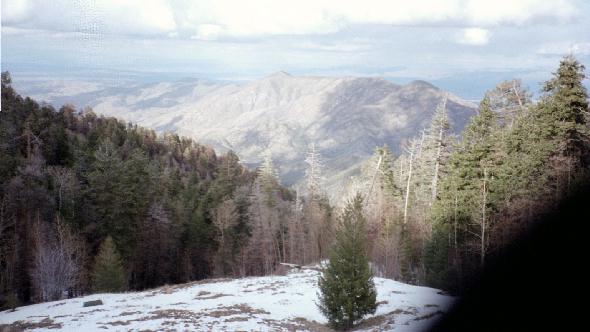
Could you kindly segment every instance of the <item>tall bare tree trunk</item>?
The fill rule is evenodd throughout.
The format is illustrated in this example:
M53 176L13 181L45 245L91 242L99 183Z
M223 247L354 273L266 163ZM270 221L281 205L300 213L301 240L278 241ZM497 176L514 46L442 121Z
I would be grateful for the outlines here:
M435 161L435 166L434 173L432 181L432 198L430 204L431 206L434 201L435 201L437 194L438 179L439 175L440 161L442 150L442 142L444 129L441 125L441 127L439 131L437 149Z
M481 253L480 262L482 267L484 266L486 250L485 246L486 226L486 216L487 194L487 167L484 167L483 196L482 212L481 231Z
M370 187L365 197L365 205L367 205L368 204L370 195L374 186L375 180L377 175L379 171L380 166L383 158L383 155L381 154L378 160L374 173L372 178Z
M455 254L456 256L458 251L457 238L457 225L458 221L457 219L458 199L457 193L455 190L455 195L454 214L454 248Z
M410 188L411 184L412 172L413 160L415 143L414 143L410 151L409 169L408 174L406 188L404 208L404 216L403 220L404 226L407 222L408 208L409 200Z

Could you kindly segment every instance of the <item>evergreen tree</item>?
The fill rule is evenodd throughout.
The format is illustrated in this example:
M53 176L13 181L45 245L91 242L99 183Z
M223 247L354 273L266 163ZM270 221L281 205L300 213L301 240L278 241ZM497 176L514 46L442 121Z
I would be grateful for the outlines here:
M464 130L462 139L450 157L449 173L441 183L441 194L433 209L434 228L436 233L427 246L425 251L426 275L430 285L436 285L431 281L436 278L443 279L447 278L447 270L441 267L440 262L448 260L449 248L442 248L441 238L445 236L453 242L452 261L456 265L461 257L472 260L474 266L477 256L480 266L484 263L487 252L490 223L490 215L494 208L493 190L497 184L492 180L498 166L496 151L497 133L496 129L497 119L496 113L491 110L488 97L484 97L480 105L478 115L472 118L470 122Z
M565 140L564 153L571 152L577 148L579 148L579 144L585 141L582 136L584 130L577 125L586 125L589 109L588 94L582 82L585 77L584 71L585 67L577 61L572 55L563 58L558 69L553 78L545 83L543 90L546 94L543 101L541 110L550 113L545 116L552 117L554 121L549 124L557 127L554 129L559 137Z
M357 195L346 206L340 218L341 225L336 237L336 241L332 249L329 262L319 279L320 297L319 309L328 318L330 325L337 329L349 329L357 321L365 315L374 313L376 309L376 291L366 252L366 241L365 218L363 214L363 200L361 195Z
M450 125L447 113L446 106L447 98L445 97L442 102L438 105L428 130L427 141L424 148L425 152L426 166L429 168L431 176L430 187L431 195L430 206L434 201L438 194L438 186L440 178L444 175L445 168L450 152L450 147L452 143L450 135Z
M111 237L110 236L105 239L100 248L94 264L93 277L93 290L96 292L119 292L125 290L125 276L120 256Z
M534 116L539 130L540 138L549 141L552 154L550 162L553 168L553 184L558 198L565 188L568 192L575 175L580 169L590 164L590 134L588 126L589 109L588 94L582 82L585 77L584 71L585 67L570 55L563 58L559 67L553 78L545 83L543 89L544 95Z

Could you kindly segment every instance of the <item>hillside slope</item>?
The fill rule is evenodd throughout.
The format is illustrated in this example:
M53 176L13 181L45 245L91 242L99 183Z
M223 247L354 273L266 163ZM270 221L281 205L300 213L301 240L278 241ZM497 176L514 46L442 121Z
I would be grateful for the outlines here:
M0 312L0 330L5 327L36 329L60 328L66 330L101 331L105 329L137 331L142 330L159 330L182 331L186 330L213 331L331 331L323 324L327 322L316 306L318 272L313 270L291 271L285 276L254 277L239 279L215 279L161 288L142 292L119 294L97 294L79 298L20 307L13 312L8 311ZM358 326L359 331L418 331L427 327L447 310L454 299L431 288L412 286L387 279L375 278L379 305L376 313ZM103 301L104 305L84 308L83 302L98 299Z
M283 183L289 185L300 183L304 175L306 153L313 142L324 157L326 184L331 195L338 194L346 180L358 171L360 164L371 155L375 147L386 144L396 153L405 140L417 135L427 125L437 105L447 93L426 82L415 81L405 85L398 85L381 78L349 77L297 77L284 72L279 72L246 84L217 83L187 80L170 83L147 84L102 88L91 85L81 93L75 93L76 89L66 87L62 84L31 87L18 87L27 94L56 104L70 102L80 107L88 105L99 113L120 118L162 131L173 131L193 138L221 150L233 149L245 164L257 165L266 151L270 151L278 167ZM447 105L453 129L458 133L475 112L475 105L450 94Z

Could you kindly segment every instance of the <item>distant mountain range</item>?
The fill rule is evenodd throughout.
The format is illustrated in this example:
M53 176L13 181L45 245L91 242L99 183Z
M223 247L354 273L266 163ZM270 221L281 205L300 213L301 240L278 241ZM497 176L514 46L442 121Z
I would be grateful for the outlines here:
M170 131L194 138L201 143L208 144L221 151L231 149L237 153L244 164L254 166L260 162L265 152L270 151L284 185L300 184L304 176L306 151L313 142L323 157L325 166L324 172L327 189L332 196L338 194L346 180L357 173L362 162L370 156L376 147L386 144L396 153L403 141L415 136L428 124L438 103L448 94L447 106L453 130L459 132L476 111L476 105L444 91L425 81L414 81L405 85L398 85L381 78L355 77L330 77L292 76L284 72L278 72L262 79L242 84L193 80L185 80L174 82L109 86L98 83L73 81L29 82L14 84L20 93L48 102L58 107L68 102L78 107L90 106L97 113L116 117L152 128L159 132Z

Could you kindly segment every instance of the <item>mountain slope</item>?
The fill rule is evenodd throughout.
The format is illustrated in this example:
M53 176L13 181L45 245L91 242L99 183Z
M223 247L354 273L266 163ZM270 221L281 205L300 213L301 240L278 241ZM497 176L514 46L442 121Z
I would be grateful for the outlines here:
M168 286L144 292L117 294L97 294L79 298L37 304L18 308L14 311L0 312L0 329L21 328L59 328L69 330L100 331L107 329L134 331L140 330L261 331L330 331L323 325L327 322L316 307L318 271L304 270L300 272L293 271L285 276L273 276L236 279L211 279L182 285ZM375 314L371 316L359 327L361 331L415 331L424 329L446 312L453 301L452 297L442 295L435 289L408 285L388 279L375 278L379 305ZM101 299L104 305L84 308L83 302Z
M23 86L24 92L41 98L49 95L48 102L71 102L78 106L90 105L97 113L114 116L162 131L170 130L193 138L222 150L233 149L245 164L255 165L260 162L264 153L270 151L278 167L283 183L287 185L301 183L305 167L304 158L309 147L313 142L324 157L326 184L330 193L335 196L342 188L342 184L359 169L360 163L370 156L376 146L388 145L395 152L399 151L400 144L419 133L427 125L437 105L446 96L445 92L426 82L415 81L405 85L398 85L381 78L339 77L295 77L282 71L243 85L197 81L182 81L171 83L146 84L116 88L95 89L88 92L58 98L53 94L37 94ZM453 129L458 133L475 111L476 106L450 94L447 106Z

